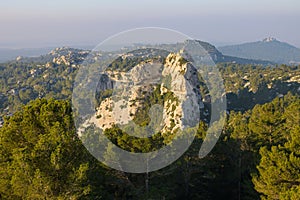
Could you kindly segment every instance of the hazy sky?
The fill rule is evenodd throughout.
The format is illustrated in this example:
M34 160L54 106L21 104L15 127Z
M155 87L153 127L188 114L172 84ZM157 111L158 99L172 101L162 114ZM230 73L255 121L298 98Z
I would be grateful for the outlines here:
M151 26L174 29L184 33L194 38L210 42L217 45L261 40L266 37L271 36L300 47L300 0L294 0L104 0L53 0L49 1L37 0L0 0L0 47L38 47L72 45L95 45L110 36L124 30L140 27Z

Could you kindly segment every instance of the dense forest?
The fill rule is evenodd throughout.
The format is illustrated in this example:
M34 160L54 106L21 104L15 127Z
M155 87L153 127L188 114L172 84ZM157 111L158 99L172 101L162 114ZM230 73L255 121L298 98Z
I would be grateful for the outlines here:
M300 108L299 86L300 66L283 66L270 67L233 64L217 64L224 80L228 104L228 110L226 124L218 141L212 152L205 158L199 159L198 154L199 148L206 134L207 125L204 121L200 123L193 143L185 154L171 165L158 171L140 174L131 174L111 169L96 160L86 149L77 135L75 129L71 104L72 86L78 65L11 62L0 65L0 113L4 121L0 131L0 199L163 199L286 199L299 200L300 196ZM115 143L122 148L130 150L133 146L135 151L143 152L155 147L152 140L142 141L129 140L119 130L112 128L105 133L109 136L114 136Z
M199 160L197 152L205 133L205 124L200 124L196 139L188 151L178 160L170 166L161 170L147 174L128 174L110 169L104 166L90 155L81 143L76 134L73 123L70 103L66 101L39 99L31 102L6 120L4 125L0 130L1 147L0 184L0 191L2 199L162 199L258 199L260 194L262 198L273 199L299 199L300 179L299 126L300 116L300 97L289 94L281 98L276 98L271 102L263 105L259 105L244 113L232 111L228 117L227 124L215 148L206 158ZM142 151L147 145L135 146ZM120 146L129 144L118 140Z

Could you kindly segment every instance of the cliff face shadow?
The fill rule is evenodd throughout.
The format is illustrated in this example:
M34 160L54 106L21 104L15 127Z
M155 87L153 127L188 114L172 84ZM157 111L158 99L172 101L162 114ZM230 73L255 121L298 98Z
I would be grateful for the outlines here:
M226 94L227 100L227 108L230 112L231 110L244 112L245 111L251 109L257 104L264 104L270 102L277 97L281 98L289 92L293 94L300 94L300 83L296 82L285 82L277 80L278 81L273 82L271 89L267 84L263 84L259 86L257 91L255 92L251 91L247 88L240 90L236 93L231 92Z

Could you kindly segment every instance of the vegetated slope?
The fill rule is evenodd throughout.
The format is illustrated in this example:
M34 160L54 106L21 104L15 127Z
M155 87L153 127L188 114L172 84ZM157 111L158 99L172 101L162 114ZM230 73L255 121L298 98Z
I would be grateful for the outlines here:
M25 104L31 100L44 97L48 98L53 97L57 99L64 99L71 98L74 80L82 61L89 55L90 51L67 48L57 48L48 54L37 58L23 58L19 60L0 64L0 112L4 115L13 113L20 105ZM291 67L287 66L268 68L252 64L246 65L240 65L232 62L224 64L220 60L226 60L227 57L222 58L222 54L217 51L213 46L207 43L201 43L202 45L215 60L221 64L217 64L223 75L225 86L227 93L232 93L241 97L241 91L253 93L249 99L255 98L255 104L268 102L279 94L285 94L289 91L297 91L299 82L299 67ZM122 59L119 64L111 67L128 69L128 65ZM235 101L231 101L230 109L237 109L239 100L234 97ZM104 53L94 53L90 58L96 60L105 55ZM130 64L134 66L137 62L133 60ZM256 92L258 87L266 89ZM281 88L277 92L273 88ZM273 91L271 96L267 91ZM252 108L247 106L246 110ZM264 98L266 101L259 101ZM261 94L259 99L257 94ZM249 77L252 80L248 81Z

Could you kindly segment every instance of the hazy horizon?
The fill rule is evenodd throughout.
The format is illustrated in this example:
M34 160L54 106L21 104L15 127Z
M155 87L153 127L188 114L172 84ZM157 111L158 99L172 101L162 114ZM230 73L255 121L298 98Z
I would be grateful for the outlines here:
M84 49L91 50L97 46L99 44L71 44L73 43L68 44L62 43L62 44L39 46L13 46L15 45L9 46L0 46L0 50L23 50L30 49L28 50L41 49L53 49L63 47L67 47L80 49ZM216 48L226 46L236 45L248 43L257 42L262 41L268 37L273 37L271 36L265 36L267 37L257 39L252 41L247 41L233 42L229 42L221 41L223 42L217 41L205 41L197 38L193 38L193 39L200 40L204 42L207 42L215 46ZM298 46L294 44L288 42L274 37L276 39L281 42L284 42L296 47L300 49L300 46Z
M299 36L300 2L296 0L254 0L250 2L235 0L205 0L201 1L193 0L182 1L176 0L168 0L164 1L154 0L149 1L123 0L102 1L92 0L83 1L75 0L66 0L62 1L56 0L44 2L35 0L22 1L18 0L2 1L0 5L2 9L0 16L1 29L0 48L37 48L67 46L95 46L108 37L125 30L141 27L159 27L173 29L188 35L193 38L212 43L217 46L259 41L267 37L271 36L300 48L300 40Z

